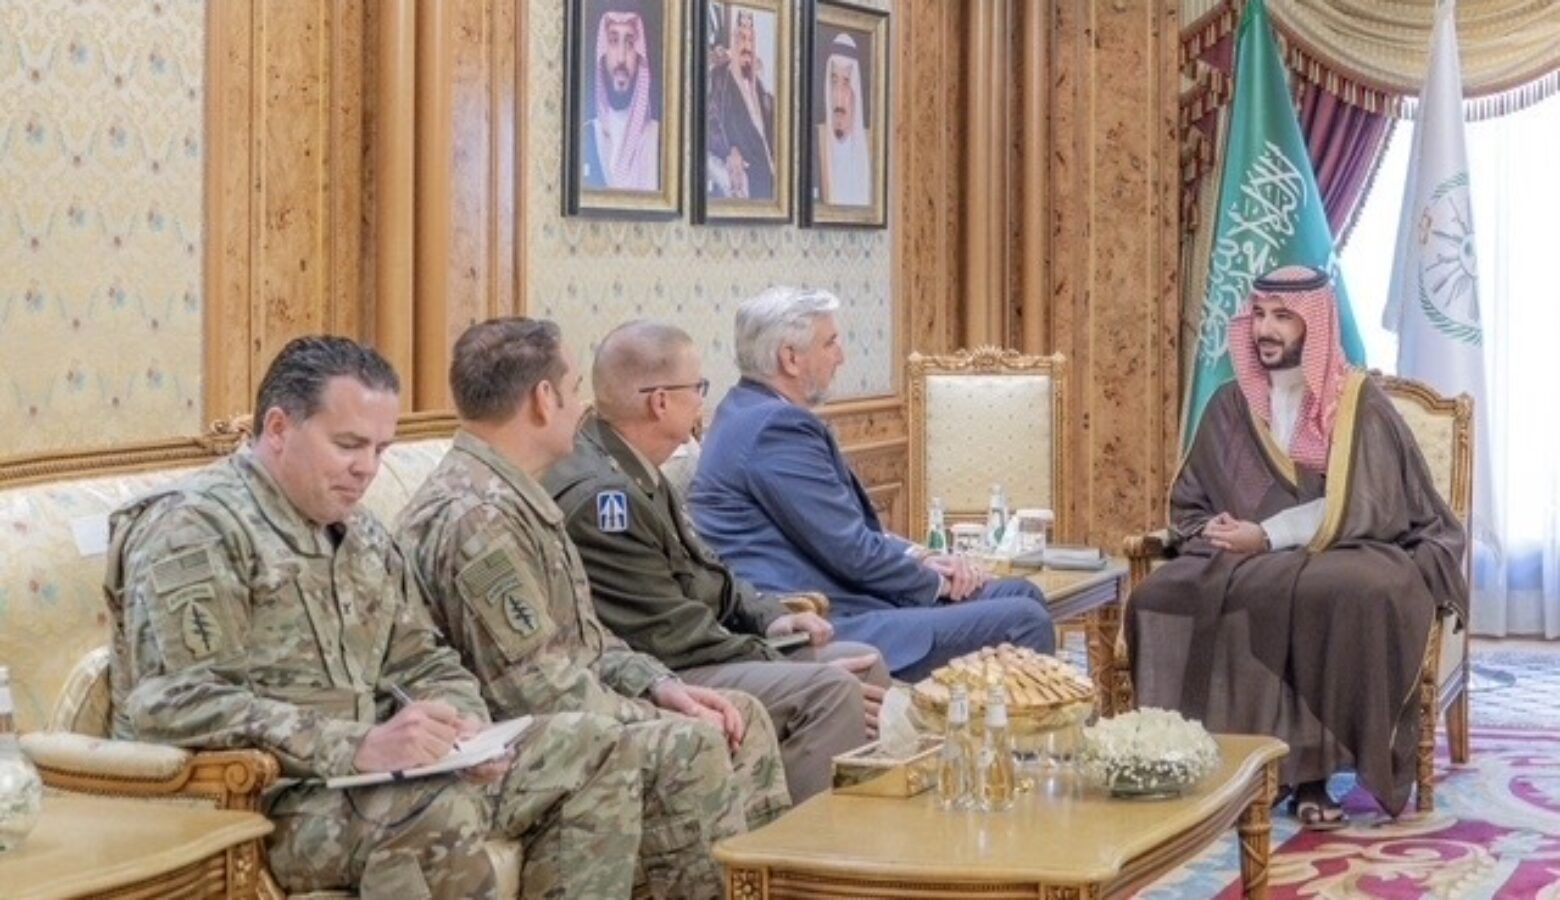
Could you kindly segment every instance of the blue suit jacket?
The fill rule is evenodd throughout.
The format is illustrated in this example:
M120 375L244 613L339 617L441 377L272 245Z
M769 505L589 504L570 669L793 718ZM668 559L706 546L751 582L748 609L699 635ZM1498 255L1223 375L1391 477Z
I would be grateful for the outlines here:
M809 410L791 403L765 385L744 378L723 398L704 443L689 497L697 529L731 568L765 592L816 590L830 597L835 617L856 617L901 607L928 607L936 603L941 578L904 552L909 542L884 531L866 493L824 422ZM892 616L865 616L849 637L876 645L890 658L917 659L929 651L932 634L895 626Z

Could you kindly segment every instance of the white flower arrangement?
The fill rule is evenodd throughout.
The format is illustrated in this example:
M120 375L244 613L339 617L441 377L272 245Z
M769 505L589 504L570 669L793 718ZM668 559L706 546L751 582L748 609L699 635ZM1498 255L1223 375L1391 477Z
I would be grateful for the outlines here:
M1084 731L1084 744L1080 759L1084 774L1094 783L1118 795L1173 795L1187 788L1211 772L1219 763L1218 745L1199 722L1186 720L1178 712L1152 708L1144 708L1101 721Z

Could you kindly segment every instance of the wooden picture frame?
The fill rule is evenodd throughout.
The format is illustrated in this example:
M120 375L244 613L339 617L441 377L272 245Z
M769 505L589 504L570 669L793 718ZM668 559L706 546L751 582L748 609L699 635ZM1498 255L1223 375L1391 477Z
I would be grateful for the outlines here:
M694 0L691 201L693 222L788 223L792 220L796 177L794 132L797 0Z
M681 212L683 160L682 125L687 25L683 0L566 0L564 104L563 214L643 219L675 219Z
M807 22L802 152L804 166L801 192L803 225L887 228L890 109L888 104L890 13L834 0L815 0Z

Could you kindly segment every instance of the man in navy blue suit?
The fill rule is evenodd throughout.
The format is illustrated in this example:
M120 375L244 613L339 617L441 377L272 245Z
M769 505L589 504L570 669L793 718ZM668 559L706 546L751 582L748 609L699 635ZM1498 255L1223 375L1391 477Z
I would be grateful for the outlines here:
M689 495L697 528L729 566L764 592L819 591L830 597L837 637L876 645L896 678L917 679L954 657L1002 641L1048 653L1054 649L1054 630L1039 588L1023 579L995 579L967 558L938 554L886 531L829 429L812 410L823 402L845 355L834 315L840 301L828 291L774 287L744 302L736 315L735 344L741 379L718 406Z

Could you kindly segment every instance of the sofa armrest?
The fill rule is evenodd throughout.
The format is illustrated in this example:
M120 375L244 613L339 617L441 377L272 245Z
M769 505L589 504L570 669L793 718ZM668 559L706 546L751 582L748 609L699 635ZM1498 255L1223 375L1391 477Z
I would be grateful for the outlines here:
M1123 540L1123 555L1127 558L1129 566L1129 592L1144 580L1152 569L1153 563L1167 557L1170 547L1170 536L1167 528L1128 537Z
M780 597L780 604L790 613L798 613L811 612L826 618L830 609L830 601L826 595L816 592L803 592Z
M202 801L218 809L257 810L262 793L279 778L280 766L270 754L257 750L191 751L169 746L99 738L66 732L35 732L21 736L21 747L34 763L48 787L69 792L156 799Z
M1164 557L1169 545L1169 533L1166 528L1138 535L1129 536L1123 540L1123 553L1129 559L1158 559Z

